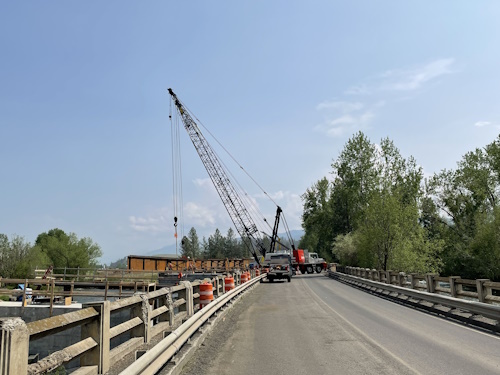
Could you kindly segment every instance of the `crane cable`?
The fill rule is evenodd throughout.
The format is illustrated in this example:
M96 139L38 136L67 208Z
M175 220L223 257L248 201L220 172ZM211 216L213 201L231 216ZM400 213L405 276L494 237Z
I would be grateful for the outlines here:
M180 223L180 230L181 240L184 236L184 226L183 203L182 174L181 146L180 141L180 130L179 119L174 110L174 116L172 119L172 99L170 99L170 107L169 118L171 122L172 168L173 177L172 181L173 187L173 200L174 222L174 234L176 245L176 255L178 255L179 246L178 235L178 226Z
M284 225L286 234L288 238L288 240L293 249L295 249L295 246L294 241L289 228L287 221L283 212L281 212L281 213L283 220Z
M203 128L217 143L241 169L255 184L263 193L270 200L274 203L277 208L278 205L261 186L246 170L235 158L209 130L196 116L183 102L179 100L183 106L197 121ZM226 171L233 179L235 183L238 187L242 196L250 207L253 212L258 214L257 217L259 217L260 221L266 224L268 228L272 230L272 227L262 213L255 204L249 197L247 192L244 190L235 177L220 158L222 164Z

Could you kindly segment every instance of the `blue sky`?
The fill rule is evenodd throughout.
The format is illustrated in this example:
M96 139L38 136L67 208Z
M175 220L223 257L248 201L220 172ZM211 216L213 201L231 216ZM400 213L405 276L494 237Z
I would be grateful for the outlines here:
M490 143L500 132L499 88L500 84L500 2L496 1L251 1L161 1L1 2L0 7L0 213L0 233L21 235L32 243L38 234L55 227L91 238L102 247L105 263L130 254L140 254L174 243L173 230L171 149L168 87L172 87L179 97L281 206L292 229L300 229L301 193L331 170L330 166L349 137L361 129L373 142L389 136L405 156L413 155L428 176L444 168L453 168L465 152ZM217 226L225 233L231 224L186 133L182 141L184 223L185 233L194 225L201 236L212 234ZM237 178L271 222L275 210L250 181Z

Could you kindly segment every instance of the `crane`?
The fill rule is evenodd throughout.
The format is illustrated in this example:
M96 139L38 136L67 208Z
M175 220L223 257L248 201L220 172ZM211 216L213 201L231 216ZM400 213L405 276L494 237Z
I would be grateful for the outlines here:
M238 193L231 182L217 155L200 130L197 124L177 97L170 87L168 91L171 96L188 134L220 197L237 231L252 254L256 262L260 265L259 253L264 257L267 251L257 227ZM276 217L275 230L273 230L273 237L277 235L277 228L279 221L279 214L277 213ZM277 209L281 212L281 207Z

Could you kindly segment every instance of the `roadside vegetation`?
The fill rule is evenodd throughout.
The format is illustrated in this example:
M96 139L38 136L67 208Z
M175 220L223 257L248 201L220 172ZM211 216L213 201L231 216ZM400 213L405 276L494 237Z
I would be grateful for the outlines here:
M78 238L76 234L72 233L67 234L63 230L55 228L40 234L33 245L25 240L23 236L15 235L10 238L6 235L0 233L0 276L4 278L25 278L34 277L34 271L35 267L42 268L48 268L51 264L55 268L97 268L99 265L97 260L102 254L100 246L87 237L83 238Z
M401 270L407 272L439 272L444 275L457 275L467 278L481 278L500 279L500 136L484 147L469 152L462 157L455 170L443 170L424 180L422 169L413 157L404 158L390 139L382 139L379 144L372 143L361 131L349 139L337 159L333 160L331 175L316 182L302 195L304 207L302 220L305 233L300 243L301 247L317 252L323 257L346 265L387 270Z

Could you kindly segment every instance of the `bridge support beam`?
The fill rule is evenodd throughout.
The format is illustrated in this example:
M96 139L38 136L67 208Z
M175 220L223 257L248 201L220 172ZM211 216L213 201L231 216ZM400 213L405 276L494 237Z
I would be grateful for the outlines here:
M29 352L29 335L27 327L25 323L21 318L16 317L14 318L0 318L0 375L8 375L27 374L27 360Z

